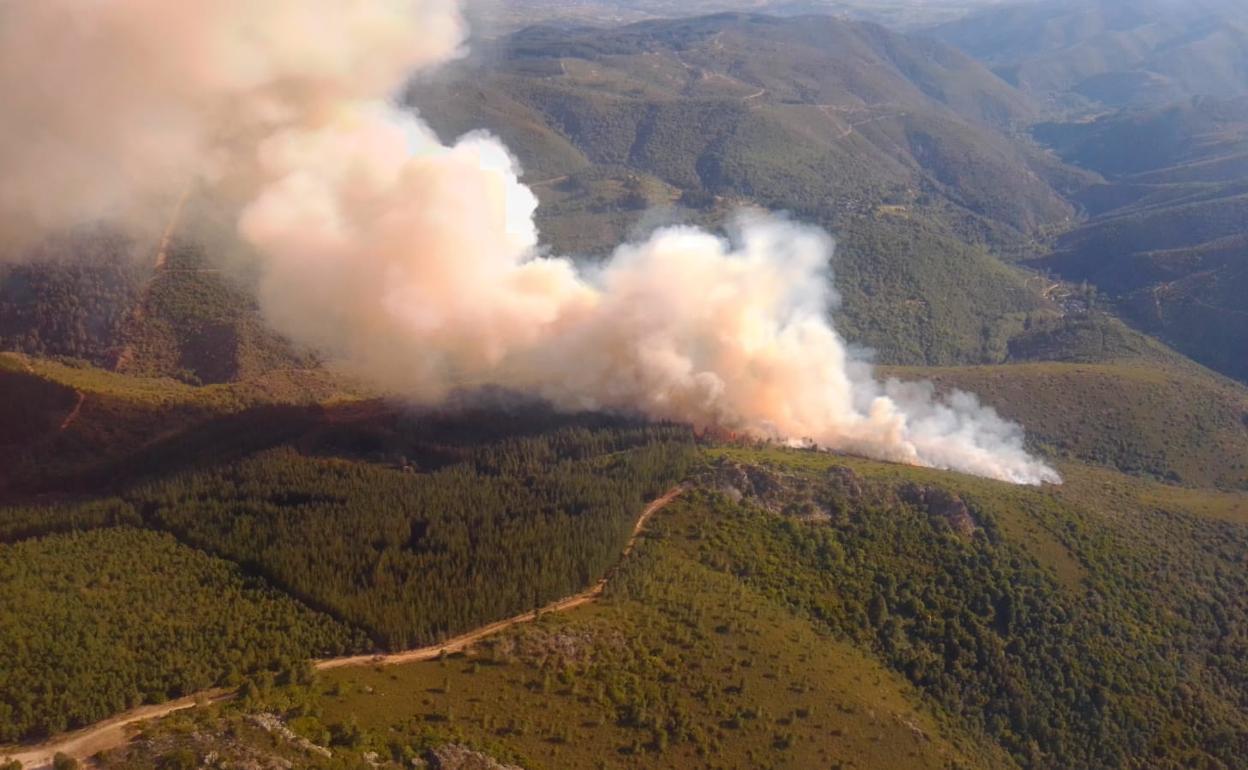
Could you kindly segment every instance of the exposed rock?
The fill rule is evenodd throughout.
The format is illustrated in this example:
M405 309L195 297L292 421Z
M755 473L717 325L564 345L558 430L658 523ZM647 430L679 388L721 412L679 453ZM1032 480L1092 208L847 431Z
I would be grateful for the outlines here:
M560 626L548 628L538 624L530 624L514 633L484 641L477 647L482 659L498 662L509 662L518 658L533 662L543 669L560 670L585 666L597 658L603 649L615 649L627 642L625 635L620 630L603 628L587 629L576 629Z
M897 715L896 719L910 731L913 737L917 740L930 743L932 739L930 735L912 721Z
M979 525L967 504L960 497L941 488L911 483L902 487L899 491L902 500L924 511L930 516L942 520L953 530L964 537L973 536Z
M478 752L459 744L448 744L429 751L428 759L430 766L436 770L523 770L516 766L503 764L486 754Z
M757 501L769 501L783 491L784 484L779 473L753 465L745 465L722 459L711 472L708 485L726 494L736 502L744 498L751 498Z
M96 766L109 770L127 770L134 767L162 767L167 758L176 753L190 751L199 757L198 766L203 770L292 770L296 767L307 767L307 761L292 761L269 750L240 739L224 721L218 721L214 727L204 730L145 733L123 747L106 752L97 759ZM271 714L247 716L247 722L253 726L287 740L287 733L293 735L279 717ZM296 745L303 740L294 735ZM324 756L328 756L328 749L320 749L325 752Z
M834 466L828 470L828 478L844 496L851 500L857 501L862 499L865 493L861 477L851 468L843 466Z
M327 748L316 744L294 733L279 716L269 713L249 714L246 719L254 725L281 738L305 752L319 755L327 758L333 755L331 750Z
M815 478L798 473L788 473L764 466L744 464L724 459L720 461L704 475L701 481L704 486L725 495L734 502L747 501L772 513L796 518L808 523L826 523L844 515L854 504L864 500L866 488L862 480L852 469L840 465L827 470L827 484L822 484Z

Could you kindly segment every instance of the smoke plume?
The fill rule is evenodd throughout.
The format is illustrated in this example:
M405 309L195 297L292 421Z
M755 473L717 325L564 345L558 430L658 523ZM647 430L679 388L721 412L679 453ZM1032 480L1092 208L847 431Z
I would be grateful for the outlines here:
M1053 470L1024 452L1022 431L964 392L937 399L930 384L877 383L866 363L854 359L828 320L835 298L827 271L833 244L825 233L771 215L742 215L727 238L683 226L661 230L642 243L623 245L604 264L588 268L541 251L533 216L538 203L505 146L487 134L469 134L448 147L421 121L387 103L411 73L457 55L464 32L453 0L210 0L172 4L165 0L0 0L0 87L10 119L0 126L0 222L9 237L101 217L135 221L192 179L207 181L239 202L239 231L262 259L261 304L275 328L350 365L379 384L427 402L460 388L493 384L532 393L568 408L636 410L654 416L1028 484L1060 481Z

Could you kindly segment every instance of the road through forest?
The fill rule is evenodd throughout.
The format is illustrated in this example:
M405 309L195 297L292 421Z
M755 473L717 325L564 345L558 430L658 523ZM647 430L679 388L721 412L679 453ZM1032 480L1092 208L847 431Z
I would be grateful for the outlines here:
M215 689L187 696L167 703L141 707L80 730L60 736L35 747L0 751L0 761L10 758L18 760L25 770L45 770L51 767L54 756L59 752L84 762L100 752L124 746L130 739L130 727L140 722L156 719L203 704L225 702L233 697L233 691ZM597 600L604 593L614 569L587 590L556 601L537 610L492 623L435 645L392 654L359 655L313 661L314 670L327 670L355 666L392 665L431 660L445 654L460 652L480 641L515 626L533 621L545 614L564 612ZM649 520L684 491L684 486L677 486L649 503L639 517L620 557L620 562L630 554Z

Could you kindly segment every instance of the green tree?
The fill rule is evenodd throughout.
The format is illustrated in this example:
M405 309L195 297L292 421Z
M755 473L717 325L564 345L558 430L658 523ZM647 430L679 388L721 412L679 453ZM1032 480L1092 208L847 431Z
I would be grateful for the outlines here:
M77 760L63 753L57 752L54 757L52 766L54 770L78 770L79 764Z

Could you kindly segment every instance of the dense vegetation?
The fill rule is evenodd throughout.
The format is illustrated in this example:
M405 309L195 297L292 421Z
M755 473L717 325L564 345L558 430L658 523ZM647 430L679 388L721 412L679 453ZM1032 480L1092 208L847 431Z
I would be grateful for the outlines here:
M927 378L944 387L963 389L976 394L1006 417L1027 426L1029 439L1038 447L1058 457L1105 465L1123 472L1197 486L1248 489L1248 390L1194 366L1178 367L1156 363L1121 362L1088 364L1026 363L998 366L887 370L904 379Z
M147 376L169 375L193 384L235 382L279 368L308 368L316 360L269 329L260 315L250 287L239 278L241 271L226 272L206 258L202 247L178 244L170 252L166 265L152 275L146 288L142 314L132 318L124 333L128 356L119 366L125 372Z
M610 418L495 413L492 423L475 414L466 425L452 415L410 419L366 409L363 424L342 420L327 428L296 408L304 420L261 423L257 434L265 442L299 439L310 456L287 444L223 465L124 488L112 499L0 509L0 549L0 601L7 609L0 623L0 643L12 653L0 680L0 741L58 732L147 701L156 701L281 668L297 661L379 646L395 649L426 643L572 594L591 584L615 562L643 504L683 477L692 455L691 437L682 427L649 427ZM180 460L201 463L220 448L210 437L207 443L191 441ZM216 553L212 558L184 543Z
M946 709L971 735L983 731L1027 767L1240 766L1248 728L1232 708L1248 692L1242 655L1248 607L1242 599L1246 578L1240 566L1248 552L1248 530L1244 524L1141 512L1122 523L1074 507L1056 506L1039 494L1019 495L1028 501L994 499L992 485L977 485L979 497L968 497L975 530L967 534L936 503L912 504L905 485L893 492L843 473L806 476L778 468L754 473L756 489L785 489L735 503L723 496L693 498L674 522L658 531L665 547L684 550L708 567L876 656ZM625 653L590 669L590 678L635 694L619 705L618 724L628 725L640 709L643 732L671 730L662 745L686 740L683 726L697 710L679 684L698 677L678 664L683 632L663 643L641 643L660 662L636 671ZM999 509L1034 519L1058 538L1084 569L1080 582L1050 571L1037 556L1019 547L992 512ZM621 583L617 598L645 595L646 603L676 610L659 597L686 596L652 562ZM711 730L732 706L721 681L710 704L722 711L701 723ZM721 627L725 642L759 632L749 620ZM681 613L687 623L708 622L711 605ZM776 766L807 766L778 750L769 757ZM666 677L676 687L641 684ZM575 676L576 690L594 692Z
M1049 124L1037 127L1036 134L1069 160L1106 175L1106 179L1083 190L1078 197L1093 217L1087 223L1061 237L1054 252L1043 264L1070 279L1095 283L1134 323L1200 362L1241 380L1248 379L1248 319L1241 300L1248 290L1248 239L1243 230L1248 217L1248 188L1243 181L1248 164L1248 96L1230 100L1196 97L1155 109L1123 111L1088 122Z
M87 230L79 233L52 239L35 249L37 262L10 265L0 262L0 349L21 351L38 356L70 356L105 365L116 355L126 321L140 297L143 277L139 263L133 256L134 244L113 233Z
M244 382L198 387L164 377L143 378L119 374L74 360L57 361L0 353L0 425L0 490L28 493L114 491L137 474L152 474L177 468L181 462L214 462L249 450L244 434L253 434L252 442L264 448L281 442L283 428L289 434L314 423L308 410L297 405L352 397L355 387L326 371L276 371Z
M382 467L305 458L283 449L218 470L194 473L137 490L133 499L154 525L175 532L183 540L253 567L301 598L369 631L378 644L391 650L411 647L539 606L589 585L615 561L642 505L681 478L692 448L679 430L637 429L623 432L570 430L545 436L511 440L473 452L471 459L425 474L407 474Z
M235 684L262 671L289 669L307 658L356 651L367 643L363 636L243 574L238 566L185 547L169 535L123 527L35 539L0 547L0 648L4 649L4 665L0 667L0 742L43 736L94 722L141 703L157 702L217 685Z
M58 533L79 532L121 526L141 526L142 518L132 505L119 499L104 499L71 505L14 506L3 509L0 515L0 543L12 543Z
M0 511L0 742L40 735L208 686L243 684L237 709L188 714L107 761L112 767L168 769L218 761L337 768L402 764L461 742L527 767L1241 768L1248 754L1247 399L1243 391L1112 318L1112 309L1221 371L1243 377L1245 102L1202 99L1038 130L1064 157L1108 178L1067 168L1010 133L1036 116L1024 95L949 47L843 21L724 15L603 30L526 29L439 81L415 86L410 98L445 135L488 126L514 147L543 202L539 222L557 250L597 257L642 225L681 220L717 227L742 203L786 210L837 233L838 329L887 363L1012 365L892 372L970 389L1028 427L1033 447L1065 463L1066 486L1037 490L811 453L750 449L714 450L698 489L663 514L609 587L606 603L510 632L462 656L395 669L333 671L317 685L300 661L321 655L422 645L582 590L613 566L643 503L685 477L697 458L687 429L613 417L553 414L530 403L460 403L445 411L409 412L360 394L264 327L245 280L216 271L237 244L177 245L155 272L131 243L97 231L49 245L40 265L0 268L0 347L33 355L0 355L0 499L24 502ZM1006 43L1026 57L1001 72L1035 91L1075 86L1062 105L1154 99L1157 82L1136 72L1090 73L1031 50L1032 13L1005 12ZM1094 218L1060 237L1043 267L1083 286L1028 277L998 260L1039 254L1073 214L1060 189ZM1099 44L1106 9L1058 6L1076 50Z
M1248 592L1248 526L1240 494L1218 508L1197 494L1111 476L1076 474L1060 491L1029 490L931 472L803 453L733 449L700 476L700 489L662 512L609 588L607 603L509 632L466 655L403 667L326 671L312 690L259 693L252 708L279 709L298 734L333 749L343 767L370 751L397 764L448 742L463 742L523 767L813 767L1068 768L1072 767L1243 768L1248 728L1240 707L1248 690Z
M983 483L965 484L966 511L977 525L972 535L950 516L949 497L922 487L926 500L916 506L913 488L900 487L901 506L833 473L828 481L784 481L800 490L789 509L823 511L829 524L811 527L722 500L709 500L726 529L702 546L703 559L809 616L817 624L869 648L972 727L986 731L1026 767L1122 767L1144 762L1149 767L1241 767L1248 726L1236 709L1248 692L1241 656L1248 609L1241 595L1248 579L1241 567L1248 554L1246 521L1209 519L1141 505L1122 494L1094 502L1082 480L1062 492L1060 505L1035 492L1005 491ZM1037 527L1061 545L1020 548L1020 528Z
M371 751L384 768L399 767L443 744L462 743L524 768L894 768L898 770L1009 767L1009 758L943 722L904 679L849 644L833 640L790 611L742 583L701 563L689 533L705 521L704 509L679 504L666 511L612 583L609 602L566 615L554 615L485 643L469 654L423 664L323 671L312 693L283 688L258 694L250 710L280 710L295 733L335 752L332 761L304 751L296 759L310 767L354 767ZM113 767L150 767L177 750L191 750L197 758L235 742L224 735L246 735L246 717L202 715L200 723L153 731L155 750L139 745L117 759ZM295 743L252 734L246 745L275 754L293 751Z
M53 239L39 247L30 262L0 266L0 350L13 350L40 357L65 357L144 376L170 376L192 384L234 382L280 368L307 368L315 359L266 328L247 285L208 261L201 248L176 244L160 267L152 269L152 245L135 243L110 232L92 229Z

